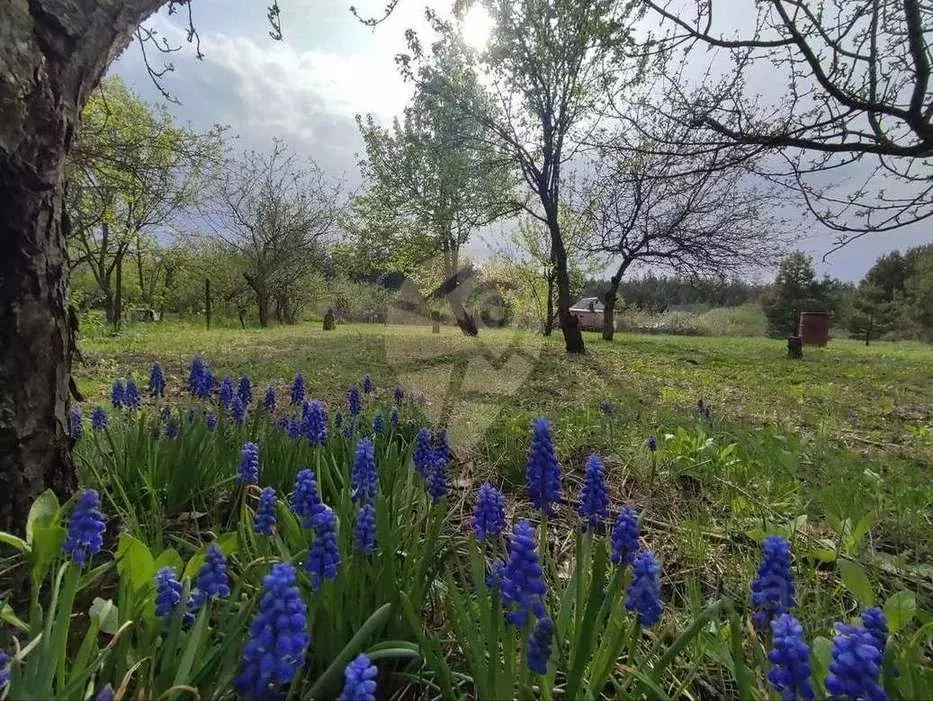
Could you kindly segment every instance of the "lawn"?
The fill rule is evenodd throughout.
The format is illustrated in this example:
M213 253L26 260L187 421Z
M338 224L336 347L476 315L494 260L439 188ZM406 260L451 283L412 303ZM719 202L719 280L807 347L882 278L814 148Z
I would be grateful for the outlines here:
M662 562L662 596L670 616L682 628L718 595L746 602L765 533L781 533L794 543L800 615L808 630L828 636L833 621L858 615L859 605L885 601L893 592L910 592L919 605L918 623L928 620L933 582L933 347L884 343L869 346L836 339L825 349L806 349L803 361L788 361L783 342L760 338L715 338L620 335L610 344L588 334L588 353L582 357L566 357L559 339L508 330L485 331L475 340L447 327L438 335L418 326L345 325L324 333L319 324L267 329L204 328L175 323L128 325L118 336L94 335L81 340L82 362L75 368L79 387L90 403L105 403L113 378L132 375L144 386L150 362L161 362L167 373L170 402L182 404L186 372L194 354L206 356L216 376L252 376L258 397L272 383L283 397L296 370L305 374L308 395L322 399L335 413L346 402L346 388L369 372L384 399L398 382L414 395L424 394L423 410L433 422L448 427L456 463L448 475L450 527L464 529L476 486L488 478L508 495L507 517L529 514L524 477L530 422L540 414L551 419L564 478L564 497L551 521L550 547L558 578L570 576L576 511L586 458L595 450L605 459L613 515L623 503L641 512L643 532ZM687 667L678 667L679 689L709 690L731 682L717 679L725 655L711 633ZM658 451L648 451L648 436L657 436ZM697 410L701 399L710 416Z
M547 415L555 425L559 457L571 476L579 474L588 451L599 450L609 459L619 495L635 490L639 499L667 501L670 489L685 502L682 516L700 520L713 530L737 510L758 508L735 503L751 500L795 516L794 511L843 521L871 514L874 550L893 550L920 564L933 558L933 347L906 343L877 343L868 347L851 340L834 340L826 349L808 349L803 361L788 361L783 342L762 338L703 338L619 334L612 344L588 333L588 353L581 358L564 355L559 334L549 339L521 331L487 330L474 340L446 327L439 336L420 326L343 325L324 333L319 324L264 329L205 329L191 324L133 324L116 336L89 337L80 343L84 360L76 370L79 388L93 400L104 401L113 378L134 373L143 384L149 363L161 361L175 391L181 390L192 355L204 354L219 375L249 375L260 385L276 383L283 388L296 371L305 374L309 394L335 407L344 401L345 388L369 372L381 389L400 384L427 397L427 415L449 427L464 485L490 477L517 485L522 479L528 424L535 415ZM649 461L644 441L654 433L660 440L658 477L649 489L644 480ZM697 488L723 503L702 506L697 495L683 493L682 478L702 471ZM736 464L706 465L703 456L737 442ZM793 474L779 505L773 502L777 469ZM695 407L700 399L711 407L711 422L700 421ZM603 416L599 406L607 398L615 405L612 416ZM724 482L738 470L743 482L731 487ZM693 442L698 455L686 454L685 442Z

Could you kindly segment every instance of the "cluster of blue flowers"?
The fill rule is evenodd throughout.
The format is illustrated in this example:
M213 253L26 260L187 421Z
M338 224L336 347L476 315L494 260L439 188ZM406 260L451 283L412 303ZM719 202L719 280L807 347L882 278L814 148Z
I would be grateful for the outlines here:
M80 493L68 519L66 538L63 547L65 553L79 566L87 564L92 556L100 552L103 546L103 535L106 529L103 517L100 511L100 500L97 491L93 489L85 489Z
M371 440L367 438L360 438L357 444L355 458L350 477L351 491L351 497L354 502L371 503L376 497L378 479L375 462L374 446Z
M304 377L301 373L297 373L294 378L291 388L291 405L300 405L304 401L305 393L305 382Z
M309 402L304 402L302 410L302 420L299 433L313 445L321 446L326 443L328 436L327 419L326 410L322 402L316 400Z
M275 413L277 406L277 398L275 389L273 386L269 386L266 391L263 400L263 409L268 413Z
M179 605L182 597L182 584L178 579L173 567L164 567L157 572L154 579L156 588L155 605L156 616L163 619L170 617Z
M297 475L294 489L292 493L290 503L292 511L297 516L302 519L302 525L306 528L310 528L314 525L312 519L323 507L317 484L312 471L305 467Z
M547 419L540 417L533 421L531 442L527 459L526 477L530 496L536 508L548 515L552 513L554 505L561 498L561 474L554 448L551 427Z
M240 462L237 468L237 482L241 484L258 484L259 480L259 446L255 443L251 442L247 442L241 450L241 457Z
M263 587L258 610L250 626L249 637L241 653L241 668L234 685L238 692L252 698L261 699L273 697L292 681L298 670L304 665L305 651L310 642L307 624L307 608L296 585L296 571L290 563L277 563L263 579Z
M216 598L227 598L230 594L229 579L226 559L220 547L215 543L211 543L207 549L204 561L198 571L195 589L189 602L189 611L193 613L199 610L208 600Z
M341 556L336 537L336 515L327 505L322 505L311 518L311 526L314 531L314 539L310 548L305 568L310 576L312 589L316 591L321 587L323 580L332 580L336 578L341 560Z
M206 399L210 397L213 391L215 382L214 378L205 361L202 357L196 356L192 361L189 370L187 382L187 387L190 393L194 396L201 399Z
M374 551L376 540L376 516L375 507L370 503L365 503L358 511L356 523L354 529L354 548L363 554L367 556L371 555Z
M344 674L344 687L338 701L375 701L377 685L376 679L378 675L378 671L365 654L360 654L346 666Z
M83 418L80 409L76 407L72 407L69 412L69 434L70 438L76 441L81 439L84 431L83 424Z
M158 398L165 397L166 381L163 369L159 363L154 363L150 369L150 374L147 389L151 397Z
M787 540L775 535L766 536L763 546L763 556L756 577L751 584L752 602L755 608L754 625L760 630L770 629L771 622L783 614L788 612L796 605L794 584L790 568L790 546Z
M579 508L579 514L590 527L594 527L603 519L609 516L609 501L605 483L604 468L603 462L600 456L595 453L588 457L585 467L585 475Z
M272 536L276 525L276 511L277 497L276 490L271 487L266 487L261 491L254 519L254 532L261 535Z
M487 481L479 489L477 503L472 516L471 525L477 540L484 541L490 536L496 535L502 532L505 526L504 497L501 492L494 487Z
M544 597L546 593L546 587L537 550L536 529L527 519L520 519L514 525L509 546L509 555L501 574L500 586L502 599L508 610L506 617L509 623L522 629L528 621L530 615L540 618L545 617Z
M628 507L623 507L616 520L611 535L611 560L613 564L625 566L632 564L635 555L639 548L640 525L637 512Z
M625 606L627 610L636 614L640 624L644 627L651 627L659 621L662 611L662 606L660 600L660 568L652 551L643 550L635 555L632 563L633 577L627 591Z

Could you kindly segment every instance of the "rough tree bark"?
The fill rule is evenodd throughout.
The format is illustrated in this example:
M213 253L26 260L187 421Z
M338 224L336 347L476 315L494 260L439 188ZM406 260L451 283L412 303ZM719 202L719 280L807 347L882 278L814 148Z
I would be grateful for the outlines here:
M548 274L546 279L547 285L546 315L543 336L550 336L553 330L555 312L554 311L554 272Z
M557 305L559 322L563 335L567 352L581 354L585 352L584 342L577 318L569 312L571 303L569 277L567 266L567 256L558 222L556 202L553 207L547 207L547 218L549 230L551 236L552 254L555 271L555 281L557 288Z
M64 498L76 487L67 428L70 364L73 348L68 309L66 225L63 220L63 169L65 157L73 142L80 109L112 59L128 43L136 26L167 0L1 0L0 5L0 530L22 533L29 507L37 494L50 487Z
M623 276L629 266L629 262L626 261L621 264L616 273L610 279L609 287L603 297L604 307L604 314L602 334L602 338L608 341L612 341L614 336L614 308L617 300L618 290Z

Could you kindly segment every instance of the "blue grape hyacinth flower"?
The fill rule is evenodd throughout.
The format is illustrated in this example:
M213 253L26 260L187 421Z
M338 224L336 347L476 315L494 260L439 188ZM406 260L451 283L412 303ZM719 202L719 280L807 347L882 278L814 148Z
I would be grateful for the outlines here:
M826 691L835 699L845 699L879 701L886 701L887 695L879 683L880 668L883 656L874 634L862 626L854 626L836 622L835 626L837 633L832 642L832 662L825 680Z
M638 541L640 533L639 519L636 511L628 507L624 507L618 516L613 527L611 535L611 560L613 564L625 566L632 564L635 555L638 550Z
M382 434L385 429L385 423L384 418L381 413L377 413L373 418L372 429L374 434Z
M263 403L263 409L268 413L274 413L277 407L277 398L275 389L273 386L269 386L264 394Z
M351 473L351 497L354 502L368 503L375 499L378 481L375 460L374 446L371 440L367 438L360 438L357 444L354 464Z
M316 592L320 587L323 580L336 579L341 561L341 557L336 537L336 515L327 505L323 505L311 518L311 524L314 531L314 540L310 548L305 568L310 576L312 589Z
M153 363L150 369L150 373L147 388L149 394L153 397L164 397L166 386L164 371L159 363Z
M611 399L606 399L602 400L600 404L600 411L605 415L612 415L615 411L615 406Z
M391 409L389 416L389 421L392 426L398 426L400 419L400 415L397 407L393 406Z
M3 650L0 650L0 692L3 692L5 688L9 685L11 674L10 666L11 662L11 658L7 652Z
M127 378L124 391L124 405L130 409L137 409L140 407L141 399L140 393L137 384L133 378Z
M376 697L378 669L371 662L365 654L360 654L346 666L344 673L344 686L338 701L375 701Z
M405 397L405 393L404 389L401 385L397 385L394 389L394 401L396 405L401 406L403 402Z
M304 376L300 373L296 373L292 384L290 397L292 405L300 405L304 401L305 393L305 383Z
M173 439L178 437L179 433L179 426L177 422L174 418L171 418L166 425L164 431L164 435L166 438Z
M240 462L237 468L237 483L244 484L257 484L259 480L259 446L255 443L251 442L247 442L241 450L240 457Z
M485 541L488 537L501 533L505 526L504 497L501 492L494 487L487 481L479 489L477 502L472 516L471 525L476 538L480 541Z
M247 376L242 376L239 381L237 395L246 407L252 404L253 398L253 392L251 379Z
M652 453L656 451L658 446L657 440L654 435L649 435L647 442L647 447Z
M433 464L429 471L427 479L427 490L432 499L432 504L438 504L446 496L447 490L447 481L446 477L447 463L435 452Z
M788 612L796 605L795 590L790 567L790 543L780 536L770 535L765 538L763 546L763 556L756 577L751 585L751 593L752 603L756 611L753 618L755 627L761 630L767 630L770 626L771 622L782 614Z
M212 432L216 430L218 422L217 416L213 414L205 414L205 421L207 429Z
M422 426L417 435L413 452L413 462L415 470L421 477L426 478L430 470L433 465L434 453L431 443L431 431L427 428Z
M230 412L233 419L237 424L241 424L245 421L246 409L244 404L239 396L234 396L231 403Z
M109 421L107 413L102 407L98 405L92 411L91 421L92 429L95 431L101 431L107 428Z
M660 600L660 568L653 553L649 551L642 551L635 555L633 562L633 578L627 590L627 596L625 606L628 611L636 613L640 624L644 627L650 627L656 624L660 618L662 611L662 606Z
M553 513L553 504L559 500L561 495L561 473L554 449L551 428L546 418L540 417L533 420L531 444L529 448L526 472L529 493L536 508L540 510L547 515Z
M250 626L248 639L242 650L240 660L240 672L233 683L236 691L247 698L260 699L281 698L281 689L294 679L295 675L304 665L306 649L310 641L307 623L307 608L296 585L296 571L290 563L276 563L263 579L263 586L258 610Z
M225 411L229 411L230 409L235 395L233 385L233 380L231 376L227 375L222 379L218 393L218 400L220 404Z
M543 676L547 673L548 662L551 656L555 626L553 620L549 617L545 617L538 620L527 642L526 649L526 659L529 670Z
M303 436L313 445L321 446L325 444L328 438L327 417L326 410L322 402L315 400L304 404L303 411L303 415L301 427Z
M69 436L76 441L82 438L84 432L83 423L83 418L80 409L76 407L72 407L69 412Z
M609 501L605 483L604 466L601 456L593 453L586 460L584 481L579 508L579 514L590 527L594 527L603 519L609 516Z
M273 536L276 523L276 513L277 497L276 490L271 487L265 487L261 492L255 514L253 528L254 526L254 532L260 535Z
M209 398L214 388L214 378L207 366L205 360L200 356L196 356L192 361L189 371L187 386L190 393L196 397L203 399Z
M103 516L100 511L100 499L97 491L91 488L82 490L69 516L67 527L67 534L63 546L64 551L79 567L87 564L93 555L99 553L103 546L103 535L106 529Z
M366 503L359 509L356 522L354 529L354 548L360 552L367 556L371 555L374 549L376 540L376 517L375 508L372 504Z
M510 542L508 560L502 570L500 583L502 600L508 610L506 617L507 621L518 628L524 628L530 614L540 618L544 616L543 598L546 593L546 587L537 551L535 527L526 519L520 519L514 525Z
M432 440L434 447L435 459L442 462L446 465L452 459L452 452L449 443L446 429L441 428L432 435Z
M864 628L874 636L878 649L884 654L888 638L888 622L883 610L876 606L864 609L861 614L861 617Z
M362 401L359 388L355 385L354 385L349 388L347 393L348 405L348 413L350 417L355 417L361 413L362 409Z
M371 394L375 392L375 384L370 374L366 374L362 381L362 386L364 394Z
M171 616L181 602L183 588L173 567L167 566L158 570L154 578L155 590L155 614L158 618L165 619Z
M189 611L193 613L198 610L209 600L213 598L227 598L231 592L228 581L228 574L226 558L217 543L211 543L207 549L205 559L198 571L196 579L196 588L189 603Z
M333 424L335 429L341 428L343 421L343 416L341 412L337 411L334 416Z
M113 382L111 393L111 401L112 405L116 410L124 407L126 402L125 393L125 388L122 380L118 379Z
M311 528L313 524L312 518L324 508L320 496L317 484L311 469L305 468L297 473L294 490L291 496L290 505L294 514L302 519L302 525L306 528Z
M115 693L112 684L108 683L103 688L97 696L95 701L113 701L115 697Z
M807 701L814 699L814 694L811 683L810 649L805 642L803 629L800 623L789 614L785 613L770 623L773 633L772 646L768 656L772 666L767 676L768 680L783 701L796 701L800 699Z

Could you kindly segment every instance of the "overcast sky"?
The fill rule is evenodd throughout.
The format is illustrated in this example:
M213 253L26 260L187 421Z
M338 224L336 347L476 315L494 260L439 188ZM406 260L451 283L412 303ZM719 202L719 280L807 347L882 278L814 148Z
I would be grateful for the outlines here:
M424 0L402 0L392 17L373 31L359 23L349 10L351 0L281 0L284 40L271 40L263 3L258 0L198 0L193 6L204 59L199 62L189 45L169 57L176 70L165 79L165 87L182 102L168 107L178 119L202 130L216 123L229 125L242 147L267 149L275 137L285 139L296 151L309 156L334 177L354 188L360 180L357 164L363 146L354 119L355 114L372 112L385 123L402 108L411 93L397 73L393 58L404 46L404 30L409 27L423 28ZM882 252L933 241L933 223L864 238L835 253L825 265L818 260L832 245L834 234L815 222L805 227L800 247L814 253L818 272L856 281ZM133 43L110 70L121 75L136 92L151 102L162 99L145 72L139 48ZM182 11L170 16L164 11L148 24L176 43L184 43L186 15ZM470 16L469 39L481 41L486 29L482 15ZM355 0L361 14L376 15L384 5L384 0ZM482 259L487 250L478 238L468 253ZM156 54L153 62L160 66L165 57ZM435 8L447 7L446 3L434 3Z

